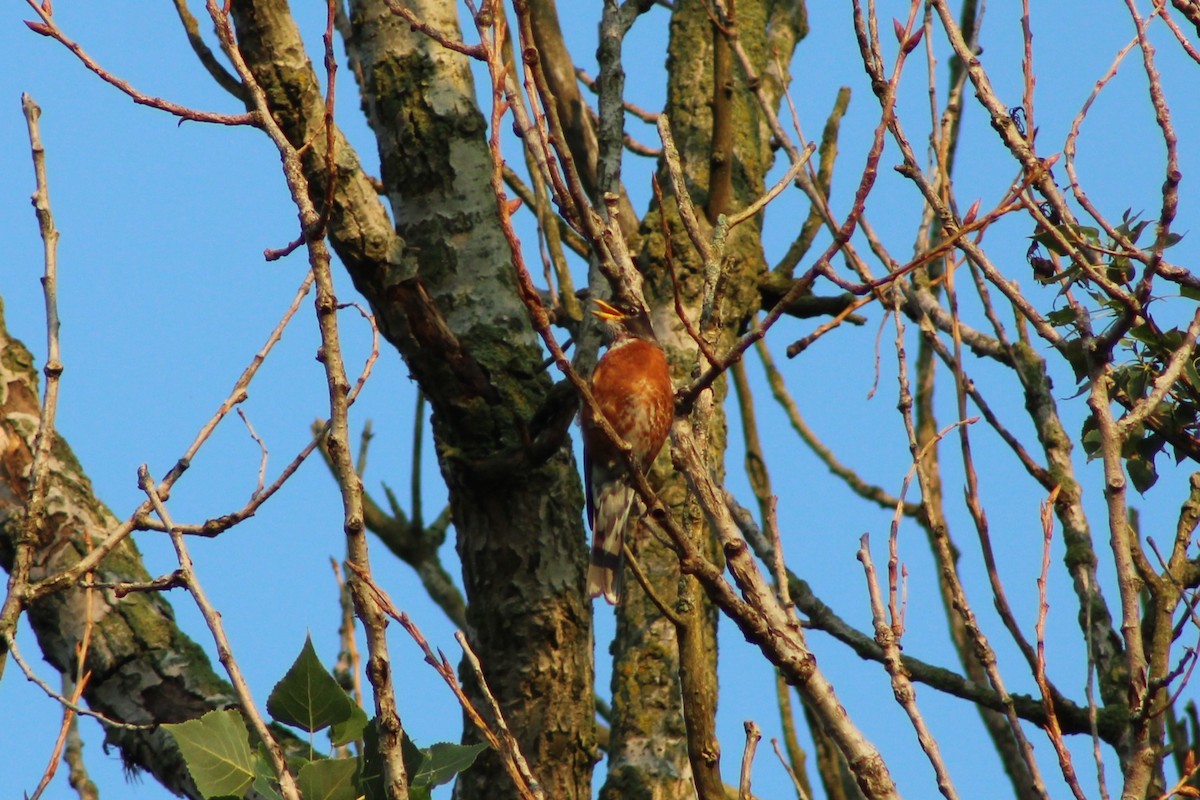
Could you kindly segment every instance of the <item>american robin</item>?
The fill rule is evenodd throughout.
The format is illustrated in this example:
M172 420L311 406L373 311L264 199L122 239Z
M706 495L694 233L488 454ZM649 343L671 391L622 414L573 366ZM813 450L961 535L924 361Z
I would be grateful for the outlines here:
M598 408L622 440L631 446L635 463L645 474L664 444L673 420L674 395L667 360L656 340L648 314L642 308L618 308L598 299L593 315L609 323L614 335L608 350L598 363L592 375L590 387ZM594 409L585 406L581 414L588 520L594 534L587 586L591 598L602 594L611 605L618 601L624 530L636 498L626 463L619 449L599 427Z

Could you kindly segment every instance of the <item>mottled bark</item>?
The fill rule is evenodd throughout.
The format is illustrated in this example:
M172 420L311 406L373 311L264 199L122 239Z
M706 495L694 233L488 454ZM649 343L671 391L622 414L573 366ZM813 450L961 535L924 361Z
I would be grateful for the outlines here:
M136 592L120 597L111 589L93 590L90 603L85 589L70 587L41 598L30 605L27 616L43 656L58 671L74 673L77 667L76 649L90 616L93 626L84 669L91 674L84 696L89 708L120 722L150 725L194 719L208 711L237 704L231 687L213 672L210 661L198 645L177 629L171 608L159 593ZM38 378L32 356L22 343L9 336L0 314L0 439L0 567L11 569L15 542L24 516L33 441L39 420ZM65 440L57 436L52 446L45 541L38 542L29 579L36 581L75 565L89 549L85 536L95 545L105 540L120 523L94 495L89 481ZM107 727L105 741L119 748L125 764L144 770L173 792L199 797L172 740L162 729L130 730ZM101 564L93 579L103 583L144 583L151 579L131 538L126 538Z
M555 798L589 797L594 745L590 609L581 592L585 560L579 483L565 428L570 416L561 409L514 285L510 256L498 226L482 117L465 59L414 31L379 2L353 2L349 46L361 75L365 112L378 140L384 183L398 232L380 249L382 207L362 189L366 181L351 150L339 138L339 180L328 232L335 248L429 400L441 468L447 483L467 591L469 632L493 690L544 788ZM240 40L258 79L266 84L292 142L314 142L305 164L315 195L325 186L321 97L292 20L281 2L234 3ZM505 797L514 790L494 754L487 753L457 785L461 797ZM408 4L422 20L453 37L459 34L453 8L434 2ZM553 437L538 457L529 443L540 435Z
M622 81L619 35L643 13L660 25L669 13L666 115L678 146L686 192L707 235L758 195L787 123L771 134L762 106L778 105L795 45L807 30L803 4L792 0L606 0L599 46L603 119L595 125L588 95L579 91L554 0L517 0L507 6L485 5L480 25L495 24L498 13L520 14L526 35L510 75L539 64L538 101L552 117L553 160L576 172L582 189L559 199L559 211L578 225L587 196L619 211L619 243L635 252L656 326L680 385L705 364L674 311L675 269L683 308L717 353L724 353L759 307L787 297L791 314L832 313L876 289L899 292L899 308L927 337L918 360L916 452L920 452L921 521L931 535L965 677L906 656L901 662L912 678L980 708L1020 798L1042 795L1032 759L1026 774L1009 737L1033 726L1085 737L1093 727L1083 700L1006 694L963 598L942 484L955 482L935 449L934 354L968 381L947 344L1014 370L1045 464L1012 445L1038 486L1051 490L1102 707L1094 711L1097 738L1117 749L1129 797L1169 793L1162 760L1173 698L1192 672L1180 645L1187 622L1175 619L1200 568L1187 554L1200 512L1200 476L1182 515L1169 568L1159 574L1129 516L1130 455L1143 423L1177 447L1176 457L1196 457L1192 422L1173 440L1153 411L1178 371L1124 424L1112 415L1141 403L1116 383L1125 356L1151 367L1144 350L1121 351L1118 342L1139 319L1150 330L1162 278L1195 290L1198 278L1163 258L1178 208L1175 140L1150 49L1142 42L1155 116L1169 153L1155 246L1134 252L1091 210L1113 246L1083 240L1067 203L1061 169L1036 152L1031 97L1025 101L1030 131L992 89L972 39L973 2L955 27L947 0L926 3L925 39L901 42L901 54L929 44L930 63L950 64L951 84L966 73L1003 144L1021 166L1038 230L1061 227L1080 273L1058 275L1079 315L1063 324L1058 300L1043 310L986 262L980 206L961 219L949 175L954 151L937 152L937 181L911 153L891 104L873 5L854 4L868 79L885 110L852 211L825 208L805 177L797 179L817 206L776 276L765 272L760 218L749 220L719 244L720 263L705 264L682 227L664 164L658 174L667 196L638 219L620 188ZM327 214L305 233L327 237L430 404L440 467L447 485L469 606L453 604L547 797L590 799L595 749L590 603L581 591L586 560L578 479L568 439L574 388L554 381L515 286L508 245L499 225L483 113L490 91L473 85L467 61L395 16L385 0L345 0L340 26L382 164L382 193L337 129L329 156L322 82L284 0L231 0L243 54L268 96L272 114L301 152L312 203ZM720 748L715 735L717 615L711 596L802 693L830 797L893 795L883 760L854 728L806 646L799 623L776 605L706 477L721 474L727 443L723 380L677 421L681 437L658 458L652 480L680 535L673 547L704 551L685 562L645 523L629 541L668 615L627 574L613 654L614 710L604 799L720 797ZM113 718L150 723L183 720L235 701L197 646L177 631L163 595L72 589L51 593L29 606L29 618L48 663L70 673L84 617L94 620L87 702ZM897 147L905 159L899 173L922 189L925 206L916 249L922 254L948 236L979 284L999 288L1019 318L1015 337L989 308L991 335L951 304L953 269L938 291L906 270L892 287L843 285L840 298L792 298L796 268L821 225L836 231L835 215L847 213L845 258L865 239L884 271L900 266L860 213ZM1071 449L1049 376L1062 366L1045 360L1080 345L1095 417L1102 425L1109 535L1122 600L1119 632L1101 589L1110 580L1089 527ZM0 328L0 565L11 569L26 507L30 451L37 418L37 380L29 353ZM96 499L65 442L55 440L45 533L32 550L34 580L76 564L88 545L110 536L118 522ZM170 789L195 794L166 735L114 729L109 739ZM827 631L865 658L883 659L879 645L843 622L797 581L792 595L812 627ZM459 798L510 797L514 790L490 751L457 785ZM420 23L452 39L461 35L454 4L435 0L401 0ZM132 541L125 541L96 571L102 583L148 580ZM1125 250L1144 280L1121 288L1099 267ZM587 327L575 341L580 366L596 353ZM817 181L829 194L835 148L828 148ZM612 249L590 265L614 280ZM1195 367L1194 330L1176 366ZM610 242L589 223L584 237L602 252ZM1093 290L1107 293L1100 317L1086 303ZM723 582L718 565L725 554L738 587ZM207 67L229 89L228 76L208 53ZM962 108L953 90L943 110L956 118ZM742 71L742 47L756 67L753 81ZM1112 326L1097 336L1090 326L1103 316ZM956 57L942 59L942 32ZM1068 224L1048 224L1047 208ZM971 414L962 395L956 417ZM193 47L206 47L192 24Z
M712 730L717 694L716 611L691 578L680 578L676 555L655 537L640 533L636 553L664 601L673 606L687 625L682 638L639 588L631 590L620 607L614 671L614 712L609 776L602 797L711 797L718 793L720 750ZM744 90L746 76L734 73L721 78L726 103L724 125L714 126L714 28L703 2L679 2L672 15L668 62L668 102L665 110L680 151L690 197L702 217L740 209L760 195L772 159L754 96ZM698 348L674 313L674 297L661 221L665 214L670 231L670 262L679 281L682 305L698 328L702 315L705 267L679 223L676 198L666 197L664 207L653 209L643 221L640 261L658 335L668 351L677 383L687 382L697 364ZM719 300L710 335L718 352L730 345L757 306L758 278L764 271L757 220L737 228L729 239L716 292ZM654 482L665 505L710 556L720 561L713 537L682 476L673 471L665 454L655 467ZM706 460L719 476L723 471L727 429L723 406L727 386L720 380L702 424ZM738 3L743 42L758 60L763 57L767 10L763 3ZM726 176L720 207L710 200L709 189L714 162ZM671 186L665 165L660 164L659 185Z

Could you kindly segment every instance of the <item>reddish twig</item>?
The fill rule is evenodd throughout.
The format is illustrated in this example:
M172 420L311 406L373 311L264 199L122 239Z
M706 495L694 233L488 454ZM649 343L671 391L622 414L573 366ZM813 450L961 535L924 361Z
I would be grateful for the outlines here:
M56 40L71 52L93 73L131 98L135 103L164 111L185 120L227 125L260 125L259 117L255 112L240 114L225 114L195 110L158 97L147 95L139 91L126 81L111 74L102 67L77 43L69 38L57 25L53 18L49 3L40 4L32 0L26 0L27 4L39 15L41 22L26 21L26 25L34 32Z
M900 622L895 617L895 609L889 624L884 607L874 565L870 554L868 534L862 534L857 556L863 567L866 578L875 630L875 641L883 651L883 663L891 679L893 694L909 718L917 735L919 742L935 772L939 790L947 800L957 800L957 794L936 740L917 708L915 689L900 659Z
M490 747L499 753L518 793L527 800L544 800L544 795L538 782L531 772L516 740L505 722L499 705L490 691L477 658L461 632L456 632L456 637L488 703L499 730L492 729L466 694L458 680L454 667L440 650L435 654L423 634L407 614L397 609L387 594L374 581L371 576L349 561L346 565L365 583L385 613L400 624L422 651L425 660L438 674L448 686L473 724Z
M1078 800L1085 800L1085 796L1078 782L1070 754L1066 747L1053 702L1053 692L1046 675L1045 638L1045 626L1049 607L1047 591L1051 544L1053 536L1053 505L1060 491L1057 485L1041 504L1041 521L1043 532L1041 571L1037 580L1039 604L1037 620L1035 624L1036 644L1036 663L1034 676L1040 691L1047 719L1044 729L1055 750L1064 779Z
M402 18L415 30L419 31L444 47L453 51L477 60L486 60L484 48L480 45L469 45L462 41L447 35L427 24L397 0L386 0L387 7L394 13ZM489 13L495 13L493 8ZM476 19L481 24L482 20Z

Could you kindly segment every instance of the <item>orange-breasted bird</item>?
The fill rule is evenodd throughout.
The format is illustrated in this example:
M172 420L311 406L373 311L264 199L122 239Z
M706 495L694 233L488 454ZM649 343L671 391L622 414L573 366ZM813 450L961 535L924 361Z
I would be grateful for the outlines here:
M619 308L597 299L593 315L608 322L614 336L605 355L600 359L592 375L590 389L603 416L622 439L631 446L635 462L644 474L649 469L665 442L673 420L674 394L665 353L657 342L648 314L641 308ZM599 426L594 409L585 406L581 415L588 519L593 535L587 586L590 597L603 595L610 604L616 604L619 596L624 531L637 498L624 457Z

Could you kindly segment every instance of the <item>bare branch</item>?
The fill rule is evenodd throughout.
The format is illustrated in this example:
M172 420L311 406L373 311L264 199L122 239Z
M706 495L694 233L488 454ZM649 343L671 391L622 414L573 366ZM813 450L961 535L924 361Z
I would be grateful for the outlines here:
M70 39L57 25L53 18L50 3L39 4L34 0L26 0L27 4L41 17L41 22L26 22L27 26L36 33L42 34L58 41L78 58L87 69L125 94L136 103L161 110L185 120L227 125L259 125L260 120L255 113L233 115L194 110L160 98L146 95L122 79L108 72L89 56L82 46Z

